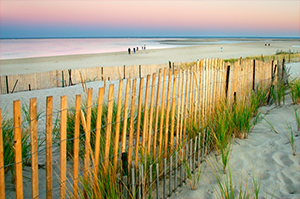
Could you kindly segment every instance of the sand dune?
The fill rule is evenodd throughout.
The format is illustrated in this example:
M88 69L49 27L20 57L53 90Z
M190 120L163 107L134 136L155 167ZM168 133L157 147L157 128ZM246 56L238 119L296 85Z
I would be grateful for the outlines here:
M235 139L233 145L229 164L231 169L234 183L234 189L238 191L238 186L242 183L245 187L247 182L251 190L252 184L252 175L255 175L257 180L261 180L261 186L259 196L262 198L300 198L300 194L299 190L300 184L300 141L299 136L300 132L297 129L294 113L294 108L300 109L299 105L292 105L288 95L287 100L285 105L275 107L274 105L270 106L261 107L262 116L273 124L278 134L273 131L265 120L261 120L254 128L247 139ZM203 173L197 190L190 190L189 182L182 187L178 188L177 192L173 194L171 198L217 198L218 186L210 166L205 163L203 166ZM285 125L290 124L293 130L296 149L296 156L292 156L292 149L288 141L288 134ZM218 165L214 156L207 159L212 165Z

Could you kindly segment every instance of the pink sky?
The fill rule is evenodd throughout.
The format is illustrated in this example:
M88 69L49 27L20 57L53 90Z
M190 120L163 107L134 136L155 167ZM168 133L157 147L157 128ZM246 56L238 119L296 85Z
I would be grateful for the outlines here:
M299 37L300 25L300 4L298 0L290 1L260 1L256 0L250 1L228 1L224 0L214 1L94 1L26 1L1 0L1 38L19 36L23 35L29 37L46 36L67 36L68 34L80 36L181 36L287 36Z

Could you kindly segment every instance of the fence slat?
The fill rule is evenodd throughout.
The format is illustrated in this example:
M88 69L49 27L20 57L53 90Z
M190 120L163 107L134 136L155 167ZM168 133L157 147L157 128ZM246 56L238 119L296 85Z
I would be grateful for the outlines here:
M112 123L111 125L112 120L113 104L113 96L114 86L112 83L109 87L108 97L108 101L107 118L107 123L105 135L105 143L104 160L104 170L106 174L108 172L109 160L109 153L110 145L111 133L111 129Z
M192 125L193 119L193 115L194 107L193 108L194 99L193 101L194 95L194 71L195 73L194 67L192 67L190 73L190 82L189 99L189 103L188 120L189 122L188 123L191 127Z
M165 90L166 82L166 74L167 70L165 67L163 77L163 84L162 93L161 104L160 119L160 123L159 140L159 151L158 155L161 157L162 153L161 152L162 148L162 144L163 128L164 115L165 107L165 92L166 88Z
M148 111L149 93L150 81L151 75L148 75L147 77L146 88L145 95L144 112L143 129L143 133L142 138L143 136L142 145L142 153L144 156L145 158L145 154L146 150L145 150L147 134L148 120Z
M16 195L16 199L22 199L23 197L23 186L22 167L22 145L21 141L22 137L21 132L21 109L20 100L13 102L14 123L14 143L15 163L15 179Z
M182 144L186 139L186 130L187 116L188 106L189 88L189 70L187 70L186 75L186 80L185 82L186 86L185 90L185 94L184 98L185 96L184 110L184 114L183 118L184 116L183 126L182 139L181 137L182 141ZM183 153L185 153L184 149L183 148Z
M4 173L5 175L4 170L4 164L3 153L4 155L3 144L2 123L2 119L1 108L0 110L0 195L5 199L5 178Z
M178 149L179 145L179 134L180 126L181 110L181 102L182 104L181 99L182 91L181 74L182 73L181 68L178 73L178 84L177 101L177 112L176 129L176 149Z
M135 166L137 170L138 161L139 157L138 149L139 151L140 136L140 132L141 116L142 108L143 92L143 84L144 78L141 78L140 81L139 93L138 106L137 124L136 140L135 153Z
M79 166L78 168L79 152L79 136L80 118L80 109L81 97L80 95L76 95L75 110L74 129L74 148L73 155L74 153L73 171L73 197L76 198L78 197L78 172Z
M203 96L203 86L202 81L203 69L202 65L203 63L201 59L199 66L199 74L198 89L198 97L199 95L198 100L199 111L198 118L198 122L199 126L201 124L202 112ZM201 127L203 127L202 124Z
M97 183L98 177L97 177L99 165L100 144L101 134L100 136L102 124L102 116L103 102L104 88L102 87L103 88L99 88L97 106L97 111L96 128L95 145L95 150L94 148L95 153L94 162L94 183Z
M120 128L120 119L121 115L122 101L122 96L123 84L123 80L121 80L119 81L118 98L117 106L116 121L115 133L114 148L114 157L113 161L114 165L114 175L116 175L117 167L118 156L119 146Z
M165 126L164 130L165 128L164 145L164 158L167 158L168 153L167 150L168 144L169 126L169 122L170 104L171 88L171 82L172 74L172 70L169 70L168 79L168 85L167 96L166 113Z
M86 109L86 123L85 140L85 146L84 163L84 179L87 183L89 177L88 174L89 174L88 170L90 166L90 138L91 120L91 112L92 100L93 90L94 89L90 88L88 90L87 102Z
M60 133L61 133L60 138L61 138L60 141L60 198L63 199L66 197L66 146L67 142L66 138L67 122L67 96L62 96L61 99L61 115L60 122L61 120Z
M194 80L195 84L194 82L195 85L194 90L195 96L193 101L194 105L193 113L194 111L193 120L194 124L197 124L197 120L198 106L198 94L199 88L199 84L198 80L199 82L198 76L199 78L199 71L197 66L195 73L194 71Z
M53 105L53 98L52 96L48 96L46 100L46 197L47 199L51 199L52 197L52 131Z
M186 81L185 82L187 75L186 77L186 73L184 70L182 73L182 84L181 82L182 86L181 99L182 103L181 101L180 116L180 120L179 137L179 145L182 145L183 139L182 140L183 136L183 130L184 114L184 109L186 101L185 100L185 91L186 93L185 89Z
M150 105L149 120L148 138L147 140L148 144L147 154L150 156L151 142L152 133L153 117L154 101L155 86L156 78L156 74L155 72L152 76L152 80L151 84L152 84L150 101Z
M31 173L32 183L31 181L32 189L32 198L38 198L39 193L38 172L38 147L37 128L37 100L36 98L32 98L31 100L30 98L30 138L31 144L30 142L31 148Z
M156 97L155 114L155 120L154 131L153 148L153 159L155 159L156 155L157 140L157 136L158 132L157 133L158 127L159 115L159 111L160 103L159 105L160 95L161 79L162 74L162 70L160 68L158 76L158 81Z
M135 102L136 84L136 79L133 80L132 91L131 105L130 118L129 132L128 149L128 161L126 162L130 163L128 165L128 170L129 170L132 157L133 146L133 142L134 124L135 106Z
M176 92L177 76L177 70L174 71L173 84L172 98L171 115L171 121L170 138L170 154L172 154L174 146L174 137L175 121L175 114L176 98Z
M131 80L129 79L127 79L126 86L125 94L124 111L124 115L122 134L122 142L121 149L122 153L125 152L126 142L126 138L127 126L128 108L129 98L130 86Z

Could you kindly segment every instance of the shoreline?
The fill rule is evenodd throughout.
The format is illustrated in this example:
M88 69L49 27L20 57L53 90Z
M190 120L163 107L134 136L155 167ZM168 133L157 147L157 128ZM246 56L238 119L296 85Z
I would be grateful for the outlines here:
M30 58L8 59L0 60L0 76L6 75L23 74L43 72L56 70L71 69L112 66L123 66L157 64L163 64L169 61L174 62L188 62L206 58L220 58L225 59L250 56L265 55L270 55L275 54L277 50L290 51L299 51L299 39L291 39L282 41L281 39L259 39L256 41L226 44L214 43L216 44L205 44L170 48L154 49L141 50L134 54L127 55L127 51L107 53L82 54L55 56ZM178 38L175 42L182 42ZM270 46L265 46L266 43L270 43ZM222 46L223 52L219 51ZM190 39L184 41L189 43ZM239 39L244 41L246 39Z

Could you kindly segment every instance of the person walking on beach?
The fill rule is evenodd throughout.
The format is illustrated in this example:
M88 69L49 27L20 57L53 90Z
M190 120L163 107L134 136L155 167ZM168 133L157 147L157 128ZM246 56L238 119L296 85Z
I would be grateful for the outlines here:
M221 53L223 51L223 47L221 47Z
M134 47L133 50L134 54L136 51Z
M130 54L131 50L132 49L128 48L128 54Z

